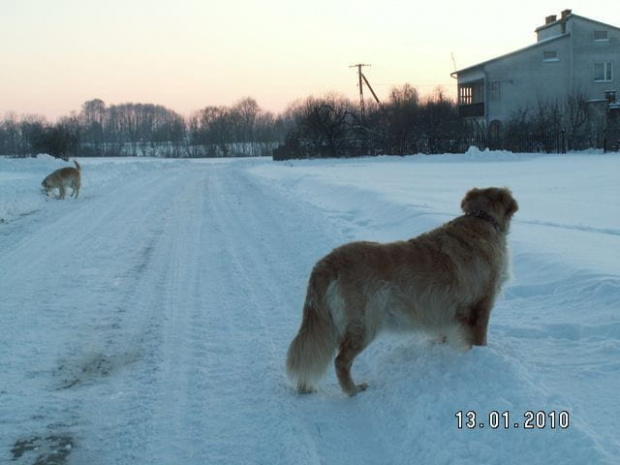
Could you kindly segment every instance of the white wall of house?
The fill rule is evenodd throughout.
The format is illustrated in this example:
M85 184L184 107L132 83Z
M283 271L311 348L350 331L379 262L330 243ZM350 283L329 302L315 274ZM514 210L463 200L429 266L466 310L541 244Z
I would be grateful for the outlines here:
M534 45L457 72L459 88L468 87L484 89L481 95L462 103L484 102L484 117L478 118L488 124L495 120L505 122L518 112L526 110L535 111L542 105L556 102L563 104L569 95L581 95L587 100L598 101L605 99L605 91L616 90L620 99L620 29L616 27L575 15L566 10L559 19L547 18L548 23L536 30L538 40ZM459 94L467 95L467 91ZM478 87L482 80L483 86Z
M516 113L528 110L535 111L541 105L546 105L563 99L570 82L569 38L566 36L559 39L544 41L519 53L514 54L506 59L494 61L486 66L487 97L487 123L494 120L505 121L511 118ZM499 87L499 92L493 92L494 87ZM554 58L549 58L549 52L553 52Z
M620 29L610 27L600 23L577 17L574 23L571 37L573 50L573 91L577 92L582 88L587 96L591 99L602 99L606 90L616 89L620 92ZM595 82L595 64L602 64L611 63L611 81ZM605 31L608 39L602 40L596 38Z

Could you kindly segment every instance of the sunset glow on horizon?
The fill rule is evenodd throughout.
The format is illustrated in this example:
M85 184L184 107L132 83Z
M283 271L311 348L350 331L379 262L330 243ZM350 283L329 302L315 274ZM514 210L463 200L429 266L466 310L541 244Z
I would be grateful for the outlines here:
M109 105L129 102L159 104L186 117L206 106L232 105L244 97L253 97L263 110L280 113L296 100L335 92L358 101L357 70L348 66L361 62L373 65L363 70L381 100L387 99L391 88L409 83L425 96L440 85L450 97L455 95L456 81L449 76L455 66L460 69L533 44L536 39L534 30L543 24L545 17L570 8L576 14L620 27L620 4L597 0L572 5L563 0L527 0L509 5L491 0L452 1L438 0L420 5L407 0L368 1L323 0L293 2L280 0L211 2L203 0L117 0L103 1L63 0L2 0L0 14L0 56L3 62L0 83L0 116L13 112L19 115L36 114L52 119L80 111L83 102L97 98Z

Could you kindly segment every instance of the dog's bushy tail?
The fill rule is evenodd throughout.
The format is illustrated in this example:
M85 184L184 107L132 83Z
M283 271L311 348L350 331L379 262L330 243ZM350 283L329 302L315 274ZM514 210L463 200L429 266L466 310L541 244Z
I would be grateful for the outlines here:
M79 163L78 164L77 160L74 159L74 163L77 169L77 170L81 172L81 167Z
M307 393L316 391L316 384L324 374L332 358L338 342L338 331L334 323L327 300L327 290L332 280L328 274L318 266L312 272L308 285L306 299L304 304L302 322L298 333L290 345L287 356L287 373L292 382L296 384L298 392Z

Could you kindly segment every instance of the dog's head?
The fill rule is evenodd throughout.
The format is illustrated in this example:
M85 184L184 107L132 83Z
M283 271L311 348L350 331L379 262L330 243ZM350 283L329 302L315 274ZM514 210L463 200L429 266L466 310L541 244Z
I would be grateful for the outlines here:
M53 181L50 178L50 176L48 176L41 182L42 189L41 189L44 194L48 195L51 190L54 189Z
M507 188L490 187L482 189L474 188L467 192L461 203L461 208L465 214L474 214L478 212L483 212L493 217L502 228L506 229L513 215L518 209L518 204L512 195L512 192Z

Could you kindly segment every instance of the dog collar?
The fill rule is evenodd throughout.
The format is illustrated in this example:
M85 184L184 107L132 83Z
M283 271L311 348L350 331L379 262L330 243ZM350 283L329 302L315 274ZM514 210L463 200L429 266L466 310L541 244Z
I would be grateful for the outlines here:
M468 212L467 211L466 216L470 216L478 218L488 222L491 223L497 232L499 232L501 228L499 224L496 219L486 212L482 210L476 210L474 211Z

